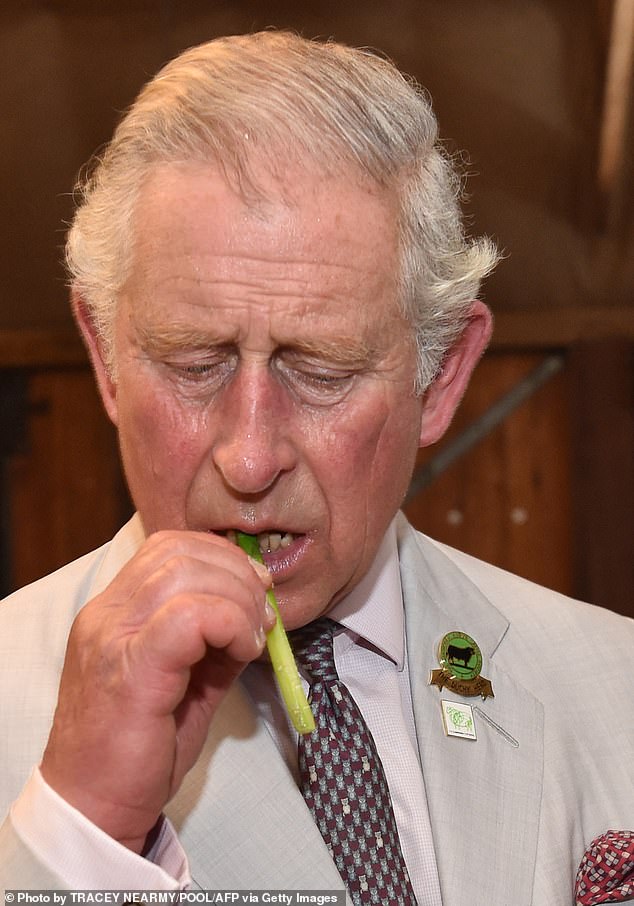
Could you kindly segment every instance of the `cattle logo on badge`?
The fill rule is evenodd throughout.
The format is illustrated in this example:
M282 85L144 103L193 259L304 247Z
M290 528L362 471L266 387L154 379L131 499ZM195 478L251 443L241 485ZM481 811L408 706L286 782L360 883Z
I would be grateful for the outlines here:
M494 696L491 681L480 675L482 667L482 655L477 643L468 634L458 631L453 631L445 635L440 642L438 650L438 659L441 666L440 669L433 669L430 674L429 684L438 686L439 690L446 688L457 694L469 697L481 695L483 699Z

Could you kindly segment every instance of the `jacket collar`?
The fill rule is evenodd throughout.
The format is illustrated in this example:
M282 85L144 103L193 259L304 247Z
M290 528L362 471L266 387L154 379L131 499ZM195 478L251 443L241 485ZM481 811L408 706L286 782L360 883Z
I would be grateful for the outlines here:
M444 906L461 906L465 903L531 903L540 810L543 767L543 709L539 702L496 665L495 655L509 631L509 621L480 591L477 586L436 544L420 536L403 520L399 527L399 547L405 611L409 670L418 741ZM430 670L440 667L437 658L438 644L446 633L456 630L465 632L479 644L483 658L482 675L491 680L495 698L468 698L428 684ZM470 704L474 712L477 740L445 736L441 714L440 699Z

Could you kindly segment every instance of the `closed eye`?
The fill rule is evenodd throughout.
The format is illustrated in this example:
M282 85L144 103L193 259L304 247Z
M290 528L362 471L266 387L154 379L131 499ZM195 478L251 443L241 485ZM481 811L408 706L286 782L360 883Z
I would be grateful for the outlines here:
M276 371L289 389L302 400L312 405L331 405L343 399L353 385L356 373L351 371L329 368L302 362L290 362L283 360L278 360L275 364Z
M185 365L180 367L180 371L186 375L197 376L206 375L215 368L217 368L217 364L204 363L204 364Z
M238 356L234 353L223 355L214 354L212 357L204 352L199 355L189 355L185 357L173 360L167 360L163 363L174 381L182 388L196 390L214 390L218 388L231 376L238 362Z

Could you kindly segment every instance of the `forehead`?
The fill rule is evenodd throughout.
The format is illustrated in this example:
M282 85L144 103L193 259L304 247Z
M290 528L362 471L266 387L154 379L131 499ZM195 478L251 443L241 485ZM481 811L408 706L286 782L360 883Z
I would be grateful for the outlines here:
M352 174L336 176L312 176L304 170L290 169L283 182L260 173L257 192L242 194L213 167L203 164L157 166L144 185L135 211L132 268L127 288L140 317L145 309L168 316L175 304L186 302L199 319L203 310L215 321L248 303L252 312L301 314L304 319L344 321L353 316L359 324L385 318L401 320L397 299L398 257L397 205L395 194L363 182Z
M362 254L371 246L380 245L388 259L397 246L397 195L363 179L355 171L347 171L335 176L291 165L283 180L261 170L244 192L209 163L158 164L149 173L142 185L132 224L137 257L167 230L171 232L169 239L180 250L189 246L198 249L202 240L221 246L228 252L239 252L256 234L263 247L282 259L289 250L314 258L322 246L333 245L332 251L342 260L348 261L347 254L351 247ZM288 243L280 243L283 235Z

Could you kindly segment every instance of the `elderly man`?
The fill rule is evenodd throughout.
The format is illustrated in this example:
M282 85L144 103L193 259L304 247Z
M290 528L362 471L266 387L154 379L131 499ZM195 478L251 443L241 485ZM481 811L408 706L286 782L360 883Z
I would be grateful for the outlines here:
M418 448L442 437L490 335L491 316L477 297L479 281L496 259L488 241L466 241L456 203L457 181L436 142L436 124L423 94L383 59L347 48L269 32L211 42L177 57L142 91L89 180L67 242L74 312L90 353L104 405L118 429L125 472L138 514L109 544L7 600L0 606L2 765L0 792L7 816L0 832L0 879L7 888L228 889L343 890L354 903L549 905L572 902L575 869L593 836L634 823L631 669L632 621L567 600L424 539L398 515ZM287 629L326 628L302 670L314 697L339 710L343 730L330 714L299 744L279 698L263 647L275 619L265 595L272 582ZM238 530L257 535L265 567L249 559L230 537ZM352 736L361 768L350 770L343 750ZM334 643L334 663L325 679L317 674Z

